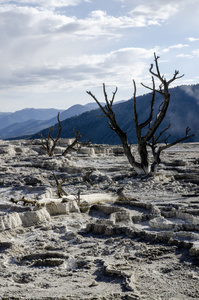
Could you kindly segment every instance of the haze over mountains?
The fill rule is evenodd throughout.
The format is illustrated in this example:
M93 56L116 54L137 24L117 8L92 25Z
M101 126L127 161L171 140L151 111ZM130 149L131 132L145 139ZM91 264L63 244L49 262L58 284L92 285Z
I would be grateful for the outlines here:
M165 134L166 137L171 133L170 142L185 135L185 131L187 127L191 127L191 132L195 134L195 135L189 142L199 141L199 84L189 86L185 85L176 87L171 89L171 99L167 114L160 128L161 131L171 122L171 127ZM80 131L83 136L82 141L90 139L92 143L120 144L120 140L114 132L110 130L109 126L107 123L107 118L99 118L102 114L101 109L95 109L98 105L95 103L90 103L84 106L80 105L75 105L60 114L60 120L62 120L62 127L61 138L69 138L74 137L73 128L80 129ZM28 138L40 138L39 132L42 132L43 135L47 136L49 127L53 125L57 122L57 112L56 110L53 118L46 120L28 120L22 123L15 124L0 131L0 138L4 139L24 135L28 135ZM129 142L137 143L133 117L133 99L114 104L114 109L118 123L125 132L127 132ZM141 122L145 121L149 115L150 102L151 98L150 93L142 96L137 97L137 109L140 123ZM157 107L155 114L156 115L162 102L161 96L157 93L156 97ZM53 132L56 137L57 124ZM41 131L42 127L47 129ZM38 133L32 135L33 131ZM0 114L0 122L2 118ZM14 132L13 125L15 129Z
M45 128L49 127L57 123L57 116L60 111L60 119L61 121L74 116L82 114L84 112L97 108L97 103L89 103L85 105L78 104L73 106L66 110L50 109L39 109L29 108L14 112L15 113L0 113L0 138L5 139L22 136L23 135L28 135L33 134L40 131Z
M32 119L39 120L47 120L55 116L58 112L58 110L53 108L51 109L39 109L29 108L25 108L25 109L11 113L1 113L0 116L0 128L2 129L7 127L15 123L20 123L25 122Z

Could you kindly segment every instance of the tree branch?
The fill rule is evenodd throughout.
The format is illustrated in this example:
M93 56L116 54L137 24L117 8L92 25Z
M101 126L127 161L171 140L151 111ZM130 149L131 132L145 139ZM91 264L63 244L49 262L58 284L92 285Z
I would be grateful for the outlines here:
M78 144L79 140L82 136L80 133L80 130L78 130L76 131L74 126L73 131L75 134L75 138L73 142L71 142L73 143L67 146L67 147L62 154L64 156L66 156L69 152L69 151L73 150L74 151L80 151L78 150L82 147L80 145L77 149L73 148Z

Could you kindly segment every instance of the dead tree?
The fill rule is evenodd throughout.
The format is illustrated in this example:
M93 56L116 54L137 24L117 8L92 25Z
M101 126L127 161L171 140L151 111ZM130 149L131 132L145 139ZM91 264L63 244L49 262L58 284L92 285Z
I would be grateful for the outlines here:
M53 138L51 134L54 129L54 127L49 127L49 130L47 138L40 134L43 139L42 143L42 147L47 153L51 158L54 154L54 151L58 143L62 128L61 126L61 122L59 118L59 112L57 117L58 123L58 130L56 138Z
M64 190L62 187L63 183L67 180L65 178L63 179L59 182L59 181L54 173L52 175L55 181L57 188L57 195L60 199L63 195L67 196L68 195Z
M109 100L106 91L105 84L103 84L103 91L106 104L105 104L104 108L96 97L89 91L86 92L94 99L101 109L105 116L109 119L108 123L110 127L119 137L123 146L124 152L127 157L129 162L133 167L138 174L146 175L155 173L160 162L160 153L164 150L180 142L184 141L193 136L188 134L190 129L186 129L186 134L182 139L178 139L174 142L170 144L167 143L168 138L160 141L160 139L164 132L168 129L170 125L165 129L156 137L157 130L165 117L170 101L170 97L169 86L172 82L184 76L185 75L178 76L180 71L175 71L173 76L168 82L160 72L158 62L159 57L154 53L155 71L153 71L154 66L152 63L149 71L152 76L152 87L149 87L143 84L142 85L147 89L151 90L152 97L150 105L150 112L148 118L142 123L138 123L138 117L136 101L136 85L133 79L134 91L133 102L134 120L137 138L138 140L138 151L140 158L140 162L136 162L134 155L132 154L130 145L129 145L126 132L123 131L118 124L112 107L115 97L117 91L117 87L114 92L111 100ZM154 109L155 101L155 97L158 92L162 96L163 100L162 104L160 105L158 113L155 116ZM149 158L149 151L148 153L149 146L152 150L153 160L150 165ZM158 89L156 88L155 83L155 77L159 80L160 84ZM162 146L157 146L160 142L164 142L166 144ZM143 134L143 131L147 133Z
M47 138L40 134L43 139L42 144L43 149L47 152L47 153L51 158L54 154L54 151L58 143L62 129L61 122L59 118L59 112L57 117L58 123L58 130L56 138L53 138L51 134L53 131L55 127L49 127L49 130ZM74 126L73 132L75 133L75 137L72 143L73 144L68 145L64 151L63 151L62 155L65 156L71 151L75 151L77 152L82 148L80 147L85 146L89 144L89 141L83 142L85 143L80 143L79 141L82 136L80 133L80 130L77 130L77 132Z
M64 156L65 156L71 151L76 151L76 152L80 150L81 146L81 143L80 145L79 141L82 136L80 133L80 130L76 131L75 127L73 130L73 131L75 134L75 138L73 142L69 145L67 147L62 154ZM77 146L77 148L74 147Z

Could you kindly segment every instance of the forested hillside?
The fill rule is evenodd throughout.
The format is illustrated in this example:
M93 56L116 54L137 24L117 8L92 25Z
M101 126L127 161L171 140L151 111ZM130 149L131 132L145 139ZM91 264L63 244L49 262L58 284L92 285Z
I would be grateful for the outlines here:
M195 136L188 142L199 141L199 84L195 85L189 86L179 86L171 89L171 99L167 114L160 129L161 132L170 122L172 127L164 134L168 135L171 134L170 141L172 141L184 134L187 127L190 127ZM73 128L80 129L81 133L83 136L82 140L86 140L90 139L92 143L118 144L120 141L114 132L110 130L109 126L106 118L98 117L102 115L102 113L100 109L99 109L84 113L79 116L67 119L62 122L62 130L61 137L66 138L70 138L74 136L73 132ZM136 143L137 141L133 117L133 101L131 98L130 100L114 105L114 109L118 123L121 126L122 130L127 132L129 142ZM147 94L142 96L137 97L137 104L138 116L141 123L149 116L149 114L151 95ZM157 106L161 105L162 101L161 97L158 93L156 96ZM48 128L42 131L43 136L48 134ZM40 134L36 134L30 137L33 138L39 138ZM56 135L56 126L53 134ZM155 112L157 115L158 111Z

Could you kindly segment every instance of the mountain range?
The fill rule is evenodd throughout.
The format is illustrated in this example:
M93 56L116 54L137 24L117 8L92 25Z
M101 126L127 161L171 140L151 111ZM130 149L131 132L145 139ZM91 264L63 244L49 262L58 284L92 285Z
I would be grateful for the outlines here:
M0 129L6 128L7 127L13 124L17 123L21 122L19 123L25 122L32 119L39 120L46 120L51 118L57 115L58 111L58 110L53 108L51 109L39 109L29 108L25 108L25 109L11 113L1 113L0 116Z
M164 130L171 123L169 130L165 132L165 137L171 134L169 141L172 142L178 138L185 136L186 127L191 127L190 133L195 133L194 137L188 140L190 142L194 142L199 141L199 84L196 85L186 86L187 85L175 87L170 90L171 95L171 99L167 114L160 127L159 132ZM100 109L96 109L89 112L86 112L78 116L67 119L62 122L62 129L61 138L69 138L74 137L73 128L80 129L81 134L83 135L82 140L83 141L90 139L92 143L102 144L100 143L109 144L120 144L120 141L116 133L112 131L107 123L108 119L103 117L98 117L103 115ZM137 139L135 130L133 110L133 99L117 104L113 106L117 121L122 130L126 132L130 143L137 143ZM137 97L137 108L139 123L141 123L147 119L150 112L150 108L151 94L145 94L145 95ZM160 94L156 94L156 103L154 112L154 116L159 112L159 108L163 100ZM42 131L42 134L47 136L48 132L48 128ZM30 137L33 138L39 138L38 133ZM56 136L57 128L57 124L54 131L54 136Z
M194 137L188 140L190 142L199 142L199 84L194 85L188 85L178 86L170 89L171 99L166 116L159 129L159 132L163 130L171 123L171 127L165 133L165 137L170 135L169 141L171 142L185 135L185 131L187 127L191 128L191 133L194 133ZM120 141L118 137L109 127L107 118L101 117L103 114L99 108L95 109L97 104L93 103L92 109L88 109L82 113L75 113L81 105L74 106L69 109L69 111L73 111L73 117L69 116L66 110L60 114L60 118L62 121L62 127L61 138L70 138L74 137L73 129L74 127L82 133L82 141L90 139L91 143L103 144L120 144ZM137 143L137 139L135 131L133 111L133 99L116 103L113 107L117 121L123 131L127 132L128 139L130 143ZM148 118L150 111L151 94L146 94L137 97L137 110L140 124ZM35 130L36 126L33 129L34 123L29 123L30 127L32 126L32 131L37 132L37 133L22 137L31 139L40 138L40 131L45 137L48 134L49 126L55 124L53 135L56 136L57 132L58 124L56 124L56 117L46 121L46 129L40 130ZM154 116L159 112L159 108L163 100L160 94L156 94L156 108L154 112Z
M27 135L33 134L53 125L57 122L57 116L60 111L60 120L62 120L78 115L82 114L84 112L97 108L97 103L89 103L85 105L79 104L71 106L68 110L48 109L40 109L28 108L12 113L0 113L0 139L7 139Z

